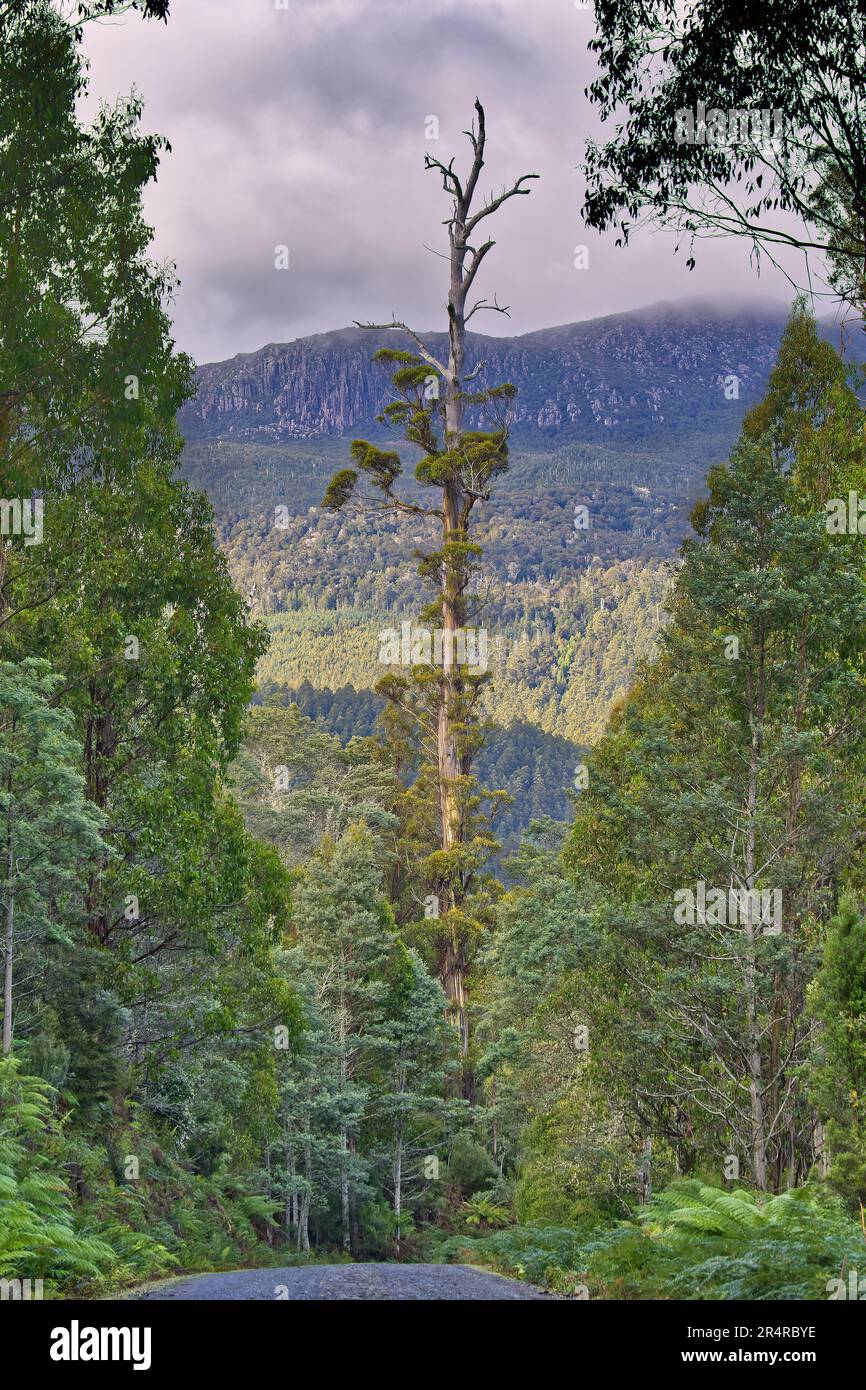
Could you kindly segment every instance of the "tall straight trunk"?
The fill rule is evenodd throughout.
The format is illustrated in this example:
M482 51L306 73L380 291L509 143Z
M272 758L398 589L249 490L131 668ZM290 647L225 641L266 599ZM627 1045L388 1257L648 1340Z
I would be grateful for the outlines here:
M291 1140L291 1130L288 1114L284 1112L284 1160L287 1185L284 1207L284 1224L286 1239L290 1236L291 1230L297 1225L296 1208L296 1195L291 1181L295 1174L294 1152Z
M268 1143L265 1148L265 1154L267 1181L267 1195L269 1202L272 1197L271 1153L271 1149ZM273 1228L269 1223L265 1234L268 1245L272 1247L273 1241Z
M348 1161L348 1136L346 1130L342 1128L340 1138L341 1155L340 1170L342 1241L344 1249L349 1252L351 1244Z
M799 913L794 916L794 905L789 899L782 923L782 931L790 940L789 969L778 967L773 974L767 1074L770 1079L766 1105L767 1112L778 1117L779 1142L772 1146L772 1187L775 1192L794 1185L793 1175L800 1166L796 1140L797 1131L796 1120L797 1086L788 1084L789 1077L784 1058L789 1057L795 1065L805 1031L801 1022L804 1011L803 985L796 968ZM791 760L786 770L787 791L785 817L785 841L782 863L796 854L799 840L802 797L802 757L797 754ZM809 679L808 648L809 613L801 618L797 639L797 676L792 726L795 738L802 731L806 710Z
M757 687L751 710L751 737L746 816L747 820L745 874L746 887L748 891L746 921L747 950L745 972L747 1039L751 1124L752 1163L755 1186L763 1192L767 1187L767 1143L764 1098L764 1077L762 1060L756 951L759 926L754 919L754 895L757 864L757 839L756 826L759 766L762 752L765 691L764 649L762 640Z
M13 1032L12 1019L13 989L13 936L15 895L13 885L14 861L12 832L10 828L7 840L7 897L5 919L4 982L4 1013L2 1050L5 1057L11 1053Z
M429 510L413 504L409 509L441 520L442 550L437 592L443 657L430 716L435 731L438 784L439 844L446 857L459 849L469 835L460 781L471 774L472 752L457 730L466 718L466 677L455 652L455 639L466 611L463 596L468 584L470 564L462 547L467 543L470 514L476 499L487 499L491 474L482 466L479 474L470 458L462 459L466 387L479 369L465 376L467 323L481 307L507 315L509 309L482 297L467 308L468 298L480 266L496 242L477 233L478 225L513 197L529 194L523 184L539 175L526 173L474 211L472 206L485 160L486 128L483 106L475 99L477 121L467 133L474 157L464 181L455 171L453 159L447 164L427 154L424 167L441 175L444 189L453 199L451 216L447 220L449 242L448 339L447 361L432 354L408 325L393 318L390 324L368 324L370 328L393 328L407 333L443 388L444 440L440 440L433 410L424 413L431 434L422 445L428 455L452 455L443 478L441 505ZM473 1090L468 1067L469 1033L466 984L467 952L463 929L449 925L444 927L439 972L448 1005L448 1017L458 1028L463 1067L463 1094ZM463 870L443 872L438 890L439 915L457 917L466 897L467 885ZM348 499L345 476L338 487L335 474L326 504L339 509ZM378 484L396 511L405 506L384 479Z
M19 191L15 201L13 220L13 234L4 274L5 285L11 284L14 269L20 257L21 245L21 229L23 210L23 199ZM10 457L10 441L15 429L11 402L15 396L5 396L6 403L0 411L0 458L5 466L3 470L8 475L9 466L12 461ZM0 535L0 630L8 623L11 605L7 597L6 586L8 559L8 546Z
M653 1144L651 1136L647 1136L644 1141L642 1152L638 1168L638 1203L642 1206L648 1205L652 1200L652 1158Z
M349 1248L354 1255L359 1249L361 1243L360 1234L358 1194L355 1184L350 1181L348 1187L349 1211ZM348 1150L350 1155L355 1155L357 1151L357 1139L355 1135L350 1133L348 1137Z
M767 1178L766 1137L763 1094L764 1086L757 1003L754 924L750 921L747 925L748 951L746 970L746 996L748 1063L751 1118L751 1139L753 1170L755 1185L759 1190L766 1190ZM751 919L752 912L750 907L747 913Z
M468 755L461 761L453 715L454 705L462 693L462 683L456 659L457 603L463 582L456 559L445 559L441 581L442 673L438 688L437 745L440 810L440 841L443 852L457 849L464 837L459 777L471 769ZM465 357L465 289L463 285L463 263L466 251L452 227L450 265L448 377L445 404L446 447L457 442L463 429L464 405L462 398ZM462 942L453 929L449 929L445 950L442 981L452 1021L459 1032L461 1057L468 1055L469 1039L466 993L466 961ZM457 482L448 482L443 491L443 545L465 539L461 521L464 499ZM451 884L442 905L447 912L462 905L462 885Z
M306 1187L301 1199L297 1235L299 1250L308 1253L310 1249L309 1232L309 1218L312 1189L312 1174L311 1147L308 1140L304 1145L304 1173L306 1181Z
M402 1197L402 1132L403 1126L402 1119L398 1122L397 1128L393 1176L394 1188L394 1211L396 1222L396 1235L395 1240L396 1254L400 1254L400 1224Z
M788 1110L787 1131L788 1153L788 1163L786 1179L786 1185L789 1190L796 1188L800 1164L797 1141L796 1122L796 1097L797 1089L796 1084L791 1088L792 1096Z
M88 687L91 709L85 729L84 764L88 798L103 812L107 811L109 800L109 766L117 746L117 735L113 710L108 692L96 681L92 680ZM111 922L104 902L103 885L105 867L104 858L94 865L89 877L85 897L85 907L88 929L102 945L108 944Z
M816 1114L813 1118L813 1148L814 1156L818 1169L818 1175L822 1180L826 1178L828 1169L828 1159L826 1148L823 1122Z
M349 1251L351 1247L350 1203L349 1184L349 1154L348 1131L344 1126L340 1132L340 1175L342 1243L345 1250ZM345 1093L348 1080L347 1040L348 1034L346 1008L344 991L341 984L339 1010L340 1060L339 1064L341 1093ZM341 979L345 979L345 961L341 960Z
M6 596L6 575L8 552L4 538L0 534L0 630L7 622L9 605Z
M302 1253L309 1253L310 1248L309 1233L309 1221L310 1199L309 1194L305 1193L301 1198L296 1240L296 1249Z

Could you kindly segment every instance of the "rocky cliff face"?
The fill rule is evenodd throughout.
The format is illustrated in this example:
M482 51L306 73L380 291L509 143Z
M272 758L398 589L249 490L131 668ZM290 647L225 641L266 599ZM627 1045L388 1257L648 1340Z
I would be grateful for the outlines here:
M714 310L660 308L574 324L511 338L470 337L469 366L486 363L483 380L489 384L509 381L519 388L510 423L516 435L619 443L658 440L729 419L762 394L784 323L783 314L727 314ZM199 393L180 413L181 428L189 439L227 435L264 441L375 431L374 418L390 398L387 366L370 361L374 351L383 344L412 347L402 334L348 329L272 346L198 369ZM425 340L434 352L445 352L443 335L429 334Z

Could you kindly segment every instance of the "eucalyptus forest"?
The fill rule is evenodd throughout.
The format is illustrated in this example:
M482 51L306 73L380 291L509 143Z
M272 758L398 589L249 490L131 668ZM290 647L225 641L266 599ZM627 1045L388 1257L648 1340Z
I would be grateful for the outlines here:
M420 165L441 199L436 239L441 322L367 321L363 302L346 350L368 357L379 404L354 427L284 440L244 418L235 435L195 414L211 379L174 342L175 270L156 258L144 201L172 149L148 128L146 88L85 114L90 26L113 19L174 34L167 0L0 0L0 890L3 990L0 1071L0 1283L4 1297L105 1298L182 1275L346 1265L474 1266L568 1300L824 1300L844 1297L866 1263L866 432L860 322L842 337L802 286L735 414L717 384L704 407L620 440L618 460L589 433L550 442L520 423L524 384L498 375L478 327L508 312L492 292L497 236L517 237L545 176L520 164L491 192L485 173L498 125L469 88L454 149L431 145ZM623 256L640 218L677 230L698 258L703 234L741 239L771 258L781 245L818 249L847 322L863 319L866 230L863 15L853 0L741 17L738 6L597 0L588 106L620 129L584 152L585 227L617 233ZM780 131L690 142L673 138L676 114L703 99L708 107L782 111ZM225 411L243 394L214 387Z

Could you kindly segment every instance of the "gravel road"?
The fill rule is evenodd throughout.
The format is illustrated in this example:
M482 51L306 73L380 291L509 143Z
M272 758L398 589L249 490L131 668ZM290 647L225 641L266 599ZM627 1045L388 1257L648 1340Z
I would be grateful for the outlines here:
M553 1297L530 1284L505 1278L466 1266L382 1263L358 1263L351 1265L322 1265L303 1268L281 1268L215 1273L165 1284L133 1296L139 1300L329 1300L539 1300Z

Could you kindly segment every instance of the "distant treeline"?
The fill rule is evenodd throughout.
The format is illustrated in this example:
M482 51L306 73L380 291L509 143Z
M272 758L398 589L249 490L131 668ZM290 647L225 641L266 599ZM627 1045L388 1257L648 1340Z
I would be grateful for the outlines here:
M572 812L569 792L573 787L576 767L582 757L579 747L566 739L545 732L525 721L516 721L507 727L490 726L477 761L476 770L481 786L507 790L514 800L498 814L494 828L506 854L516 848L521 834L533 821L545 817L567 822ZM302 713L328 732L337 735L344 744L353 737L373 736L385 701L372 690L357 690L348 684L336 690L315 688L308 680L293 690L264 680L254 698L254 703L296 704Z

